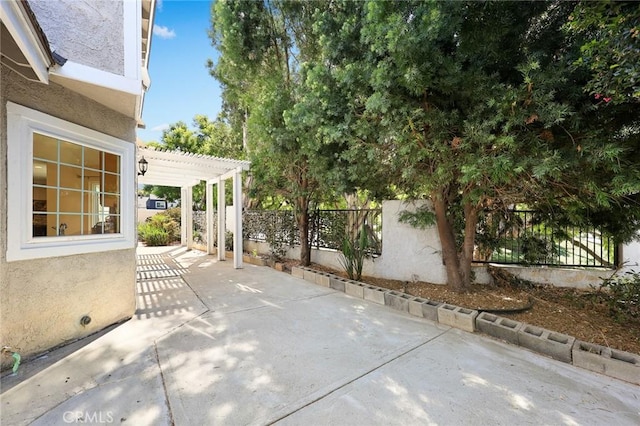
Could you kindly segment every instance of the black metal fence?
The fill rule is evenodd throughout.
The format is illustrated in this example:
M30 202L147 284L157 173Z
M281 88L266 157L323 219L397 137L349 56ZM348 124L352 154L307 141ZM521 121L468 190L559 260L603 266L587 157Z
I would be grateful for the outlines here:
M561 226L551 226L551 220L544 221L536 211L528 210L512 210L507 216L489 218L494 222L479 231L476 241L480 243L474 255L474 262L548 266L586 267L601 267L612 268L618 264L618 250L613 238L603 233L595 227ZM490 249L482 249L482 241L490 241Z
M355 239L362 230L366 232L369 245L368 249L371 254L380 255L382 248L382 209L357 209L355 210L316 210L311 213L309 225L310 241L312 247L338 250L342 249L343 242L346 237ZM277 241L290 246L299 245L299 233L297 223L292 211L274 210L251 210L243 212L243 222L244 238L249 240L263 242Z

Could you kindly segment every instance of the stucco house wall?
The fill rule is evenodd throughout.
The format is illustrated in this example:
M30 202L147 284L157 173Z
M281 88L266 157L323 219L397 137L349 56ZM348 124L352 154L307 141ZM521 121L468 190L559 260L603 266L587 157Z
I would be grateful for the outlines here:
M124 29L123 25L124 3L119 1L91 0L87 1L77 0L30 0L29 3L41 26L55 51L67 59L83 65L120 75L124 75Z
M96 102L52 82L47 85L28 81L3 66L0 70L0 293L0 342L27 357L68 341L83 337L114 323L132 316L135 309L135 271L136 265L135 248L69 256L9 262L6 261L7 238L7 111L6 106L9 101L135 144L135 120L112 110ZM91 322L85 326L80 325L80 319L86 315L91 316ZM135 221L134 216L127 220Z

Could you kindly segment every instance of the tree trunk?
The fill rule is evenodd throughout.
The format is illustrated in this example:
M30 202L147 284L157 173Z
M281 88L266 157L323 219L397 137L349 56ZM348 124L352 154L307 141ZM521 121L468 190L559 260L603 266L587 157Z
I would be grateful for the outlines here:
M308 266L311 262L311 248L309 242L309 201L307 197L298 197L296 209L297 210L296 217L299 230L300 248L300 260L302 266Z
M452 221L448 219L446 197L443 192L434 192L432 196L436 218L436 223L442 247L442 254L447 274L448 283L455 292L464 292L468 290L471 284L471 265L473 261L473 254L475 246L475 239L478 216L478 208L470 202L466 202L463 207L465 223L463 244L459 251L456 245L455 233Z
M459 292L465 291L466 287L463 277L460 272L460 264L457 252L453 227L447 216L447 207L444 195L441 191L433 193L432 199L434 210L436 217L436 225L440 239L442 248L442 255L445 266L448 284L454 291Z
M475 237L477 228L478 214L478 209L469 202L465 202L464 209L465 225L463 246L461 251L459 260L460 264L460 272L467 289L471 283L471 266L473 259L473 255L475 243Z

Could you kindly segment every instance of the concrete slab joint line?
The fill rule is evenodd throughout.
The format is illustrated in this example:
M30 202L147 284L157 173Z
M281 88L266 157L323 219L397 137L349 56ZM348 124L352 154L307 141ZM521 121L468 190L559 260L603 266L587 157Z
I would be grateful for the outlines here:
M169 395L165 378L164 371L163 371L158 352L157 343L154 341L153 345L154 347L155 360L158 366L160 373L160 378L162 383L164 395L165 403L167 410L169 418L169 424L174 425L175 423L171 405L170 402Z
M368 370L354 378L345 382L326 393L287 413L286 414L268 422L267 425L273 425L314 404L334 394L356 382L392 363L397 360L404 357L422 347L434 341L449 331L450 330L445 330L409 349L394 356L390 359Z

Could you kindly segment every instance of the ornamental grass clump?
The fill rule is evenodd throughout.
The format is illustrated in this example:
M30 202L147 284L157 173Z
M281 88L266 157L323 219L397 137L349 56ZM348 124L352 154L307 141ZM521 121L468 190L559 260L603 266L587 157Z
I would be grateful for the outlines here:
M361 279L364 263L364 259L369 256L369 247L368 236L364 224L359 233L353 237L348 235L343 239L342 250L339 257L339 261L349 278L356 281Z

